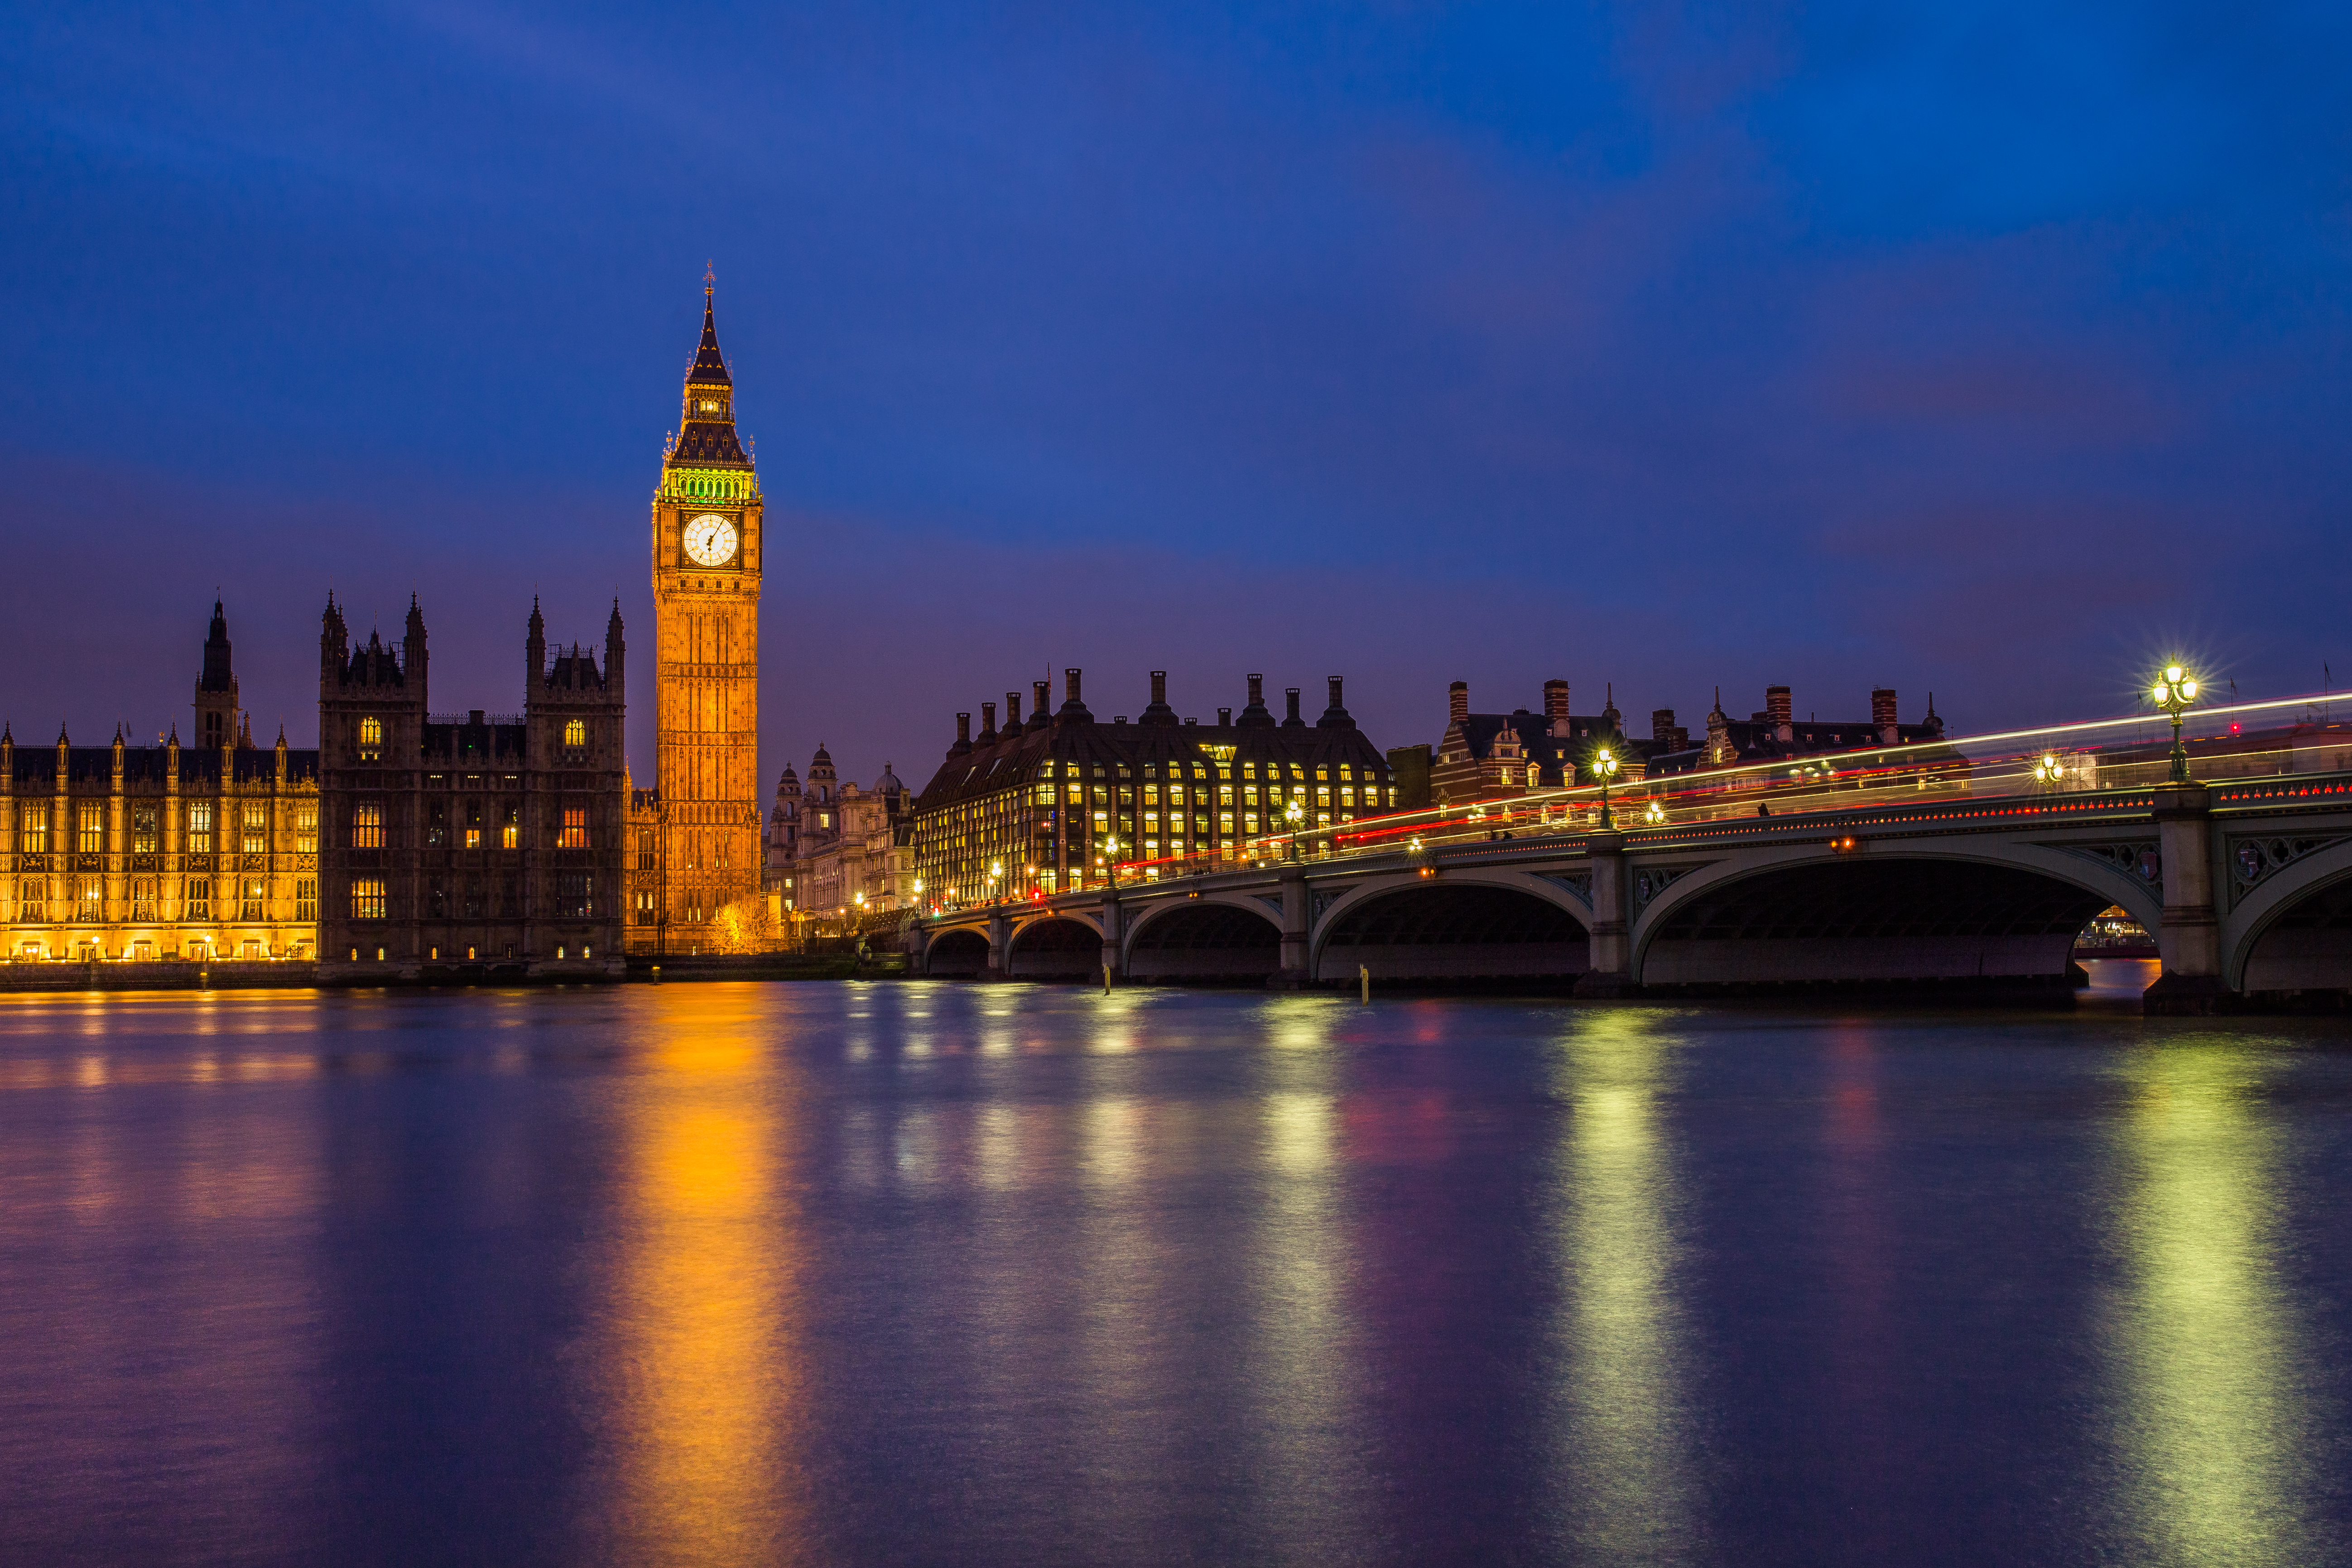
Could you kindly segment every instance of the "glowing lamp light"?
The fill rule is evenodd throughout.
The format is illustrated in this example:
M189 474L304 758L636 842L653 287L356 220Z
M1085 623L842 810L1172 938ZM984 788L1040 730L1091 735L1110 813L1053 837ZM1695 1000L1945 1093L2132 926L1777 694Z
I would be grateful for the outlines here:
M2184 784L2191 782L2185 751L2181 740L2182 712L2196 700L2199 682L2181 666L2174 664L2167 666L2160 679L2154 684L2151 694L2155 704L2168 712L2170 718L2173 739L2172 743L2170 782Z

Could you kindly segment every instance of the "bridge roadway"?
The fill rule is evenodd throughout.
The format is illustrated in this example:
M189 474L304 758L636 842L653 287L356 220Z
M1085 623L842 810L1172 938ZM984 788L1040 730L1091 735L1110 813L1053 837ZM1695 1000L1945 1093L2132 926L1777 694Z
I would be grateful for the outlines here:
M1116 888L952 909L909 921L903 936L919 973L995 979L1105 979L1351 986L1365 971L1374 982L1507 981L1568 984L1588 997L1684 994L1800 984L2065 988L2074 942L2094 914L2117 904L2158 937L2162 973L2147 995L2150 1012L2200 1013L2255 1005L2343 1005L2352 986L2352 772L2278 773L2222 782L2013 793L1993 777L1950 794L1787 811L1596 828L1554 823L1423 842L1130 881Z

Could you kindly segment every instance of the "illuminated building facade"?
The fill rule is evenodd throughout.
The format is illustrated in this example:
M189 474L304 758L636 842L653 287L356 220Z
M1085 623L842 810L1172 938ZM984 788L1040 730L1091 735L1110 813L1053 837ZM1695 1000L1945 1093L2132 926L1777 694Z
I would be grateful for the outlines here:
M602 670L592 648L549 649L536 601L527 627L525 705L521 714L433 717L427 707L429 661L423 612L413 597L401 643L390 647L374 636L354 649L341 607L331 597L322 619L320 702L319 804L325 844L319 857L320 975L322 980L611 977L622 973L623 816L625 793L624 631L616 603L607 622Z
M1165 672L1151 672L1151 699L1137 721L1097 721L1081 700L1080 670L1069 669L1063 705L1049 714L1047 682L1033 683L1034 710L1024 721L1020 692L1007 692L1002 730L993 702L982 704L982 731L973 736L968 713L959 713L956 744L915 804L916 864L926 905L953 905L1034 890L1055 892L1108 885L1114 859L1129 877L1235 862L1267 852L1264 840L1287 831L1285 808L1298 802L1303 832L1312 835L1394 805L1389 764L1342 705L1340 677L1329 678L1329 705L1312 725L1302 720L1297 688L1287 691L1287 717L1278 721L1265 707L1261 675L1248 676L1248 702L1238 716L1222 708L1214 726L1178 717L1166 700Z
M805 791L789 765L780 777L763 845L767 888L781 911L823 923L912 907L915 874L913 798L887 764L870 790L853 781L840 784L828 752L821 744L813 759Z
M705 319L697 354L685 377L681 426L667 447L651 517L651 572L656 616L656 775L652 787L629 794L628 947L643 952L709 951L740 944L747 921L761 908L762 858L757 763L759 607L763 560L763 509L752 458L737 437L730 372L718 345L712 293L707 279Z
M118 730L110 747L73 747L62 730L54 746L17 748L10 731L0 728L0 909L11 961L209 961L310 958L318 920L320 802L316 752L289 750L281 732L274 748L256 748L241 711L223 606L215 603L195 692L194 733L205 743L183 747L175 725L161 745L131 747Z
M1654 751L1669 748L1681 731L1673 729L1673 711L1663 709L1654 715L1654 738L1648 742L1631 740L1622 733L1622 716L1611 698L1598 715L1572 715L1570 686L1557 678L1543 684L1544 710L1539 715L1521 707L1507 714L1471 712L1467 682L1454 681L1449 689L1449 721L1430 764L1424 805L1440 806L1507 798L1592 782L1589 773L1580 773L1595 749L1609 744L1621 763L1620 779L1640 779L1645 759Z

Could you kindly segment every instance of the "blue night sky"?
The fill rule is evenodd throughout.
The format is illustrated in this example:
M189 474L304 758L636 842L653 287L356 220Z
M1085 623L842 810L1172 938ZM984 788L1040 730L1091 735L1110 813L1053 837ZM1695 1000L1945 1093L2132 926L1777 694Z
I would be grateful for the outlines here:
M1537 706L1546 676L1696 725L1717 682L1736 715L1788 682L1801 714L1862 715L1876 683L1969 729L2125 710L2149 658L2177 646L2252 697L2309 689L2352 652L2347 630L2352 11L2339 5L1172 6L984 5L935 6L17 6L1 37L0 488L7 510L4 710L20 742L183 726L213 590L225 592L257 736L314 737L317 615L331 584L360 630L396 631L413 587L434 631L433 708L520 707L523 625L535 587L556 637L599 637L614 591L632 626L634 761L652 771L647 507L715 258L719 325L770 502L762 726L765 772L829 742L845 777L928 777L959 710L1078 664L1097 715L1139 711L1158 667L1181 714L1241 703L1244 671L1307 689L1310 717L1332 672L1378 743L1435 739L1456 677L1482 709Z

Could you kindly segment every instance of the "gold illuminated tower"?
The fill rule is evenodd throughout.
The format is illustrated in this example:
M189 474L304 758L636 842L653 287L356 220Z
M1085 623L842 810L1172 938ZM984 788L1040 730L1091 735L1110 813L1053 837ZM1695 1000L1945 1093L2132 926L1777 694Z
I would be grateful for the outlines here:
M724 937L721 911L761 892L761 816L757 796L758 611L763 543L762 508L752 460L740 442L734 424L731 377L717 342L711 279L707 274L705 317L698 351L686 378L681 426L666 456L652 520L652 573L657 637L657 791L662 880L660 902L668 951L717 945Z

